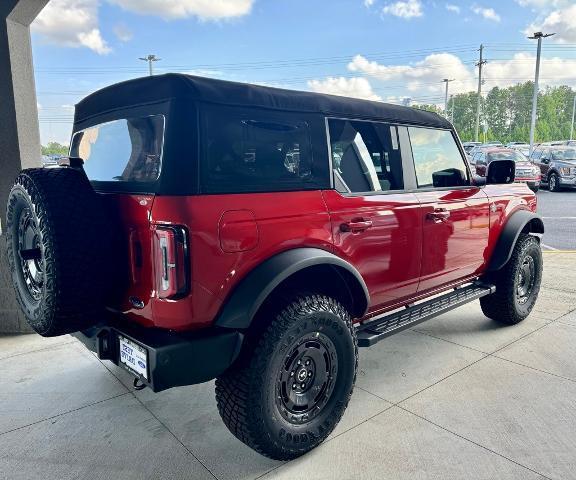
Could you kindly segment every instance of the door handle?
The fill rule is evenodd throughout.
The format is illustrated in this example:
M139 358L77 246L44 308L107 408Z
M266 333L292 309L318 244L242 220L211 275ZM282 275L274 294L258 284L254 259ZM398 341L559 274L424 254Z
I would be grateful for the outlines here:
M373 223L369 220L357 219L359 220L353 220L349 222L344 223L340 225L340 230L343 232L348 232L357 233L362 232L372 227Z
M449 211L443 208L437 208L432 212L427 213L426 218L431 221L435 223L441 223L445 222L449 219L450 215Z

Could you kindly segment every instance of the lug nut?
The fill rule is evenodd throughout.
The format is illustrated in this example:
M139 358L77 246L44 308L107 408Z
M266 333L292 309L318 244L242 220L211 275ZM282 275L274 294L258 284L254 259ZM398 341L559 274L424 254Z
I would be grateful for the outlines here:
M301 385L301 388L305 388L305 384L303 382Z

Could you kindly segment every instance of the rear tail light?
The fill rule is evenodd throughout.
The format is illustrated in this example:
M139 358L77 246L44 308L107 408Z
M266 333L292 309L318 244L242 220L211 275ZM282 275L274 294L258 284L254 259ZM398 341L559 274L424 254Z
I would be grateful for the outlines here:
M184 227L176 226L156 226L154 240L155 269L157 296L160 298L173 299L181 298L189 293L190 285L190 272L188 238L187 232Z

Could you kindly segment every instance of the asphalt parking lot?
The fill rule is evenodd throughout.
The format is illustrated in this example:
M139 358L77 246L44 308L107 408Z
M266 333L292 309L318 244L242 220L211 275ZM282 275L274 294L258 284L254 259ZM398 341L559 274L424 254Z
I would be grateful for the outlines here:
M544 250L572 250L576 249L576 189L563 191L554 193L541 189L538 193L538 212L544 219L546 233L543 240Z
M2 373L0 396L0 479L86 479L353 479L576 479L576 254L546 251L543 288L535 310L524 323L506 328L482 316L478 303L467 305L361 351L357 384L350 407L334 433L322 446L294 462L282 463L263 458L235 439L224 427L218 415L213 398L213 383L170 390L158 394L131 389L131 376L108 362L101 362L69 336L46 340L35 335L0 336L0 366Z

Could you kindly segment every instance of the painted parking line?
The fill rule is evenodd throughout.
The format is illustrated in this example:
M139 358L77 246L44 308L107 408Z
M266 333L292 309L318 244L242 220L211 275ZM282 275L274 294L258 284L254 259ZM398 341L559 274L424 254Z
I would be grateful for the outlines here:
M559 251L559 249L552 247L548 245L542 243L541 246L542 248L547 250L550 251Z

